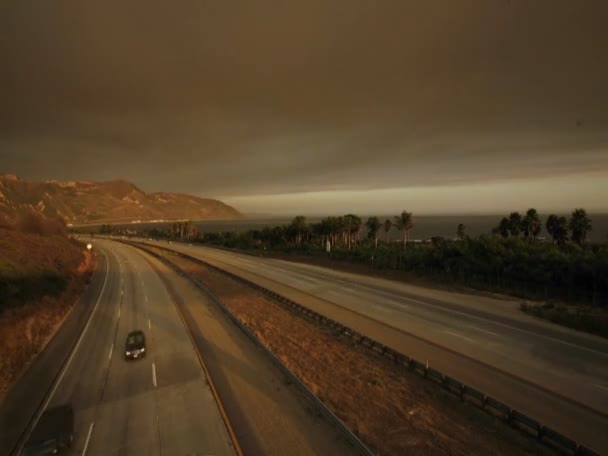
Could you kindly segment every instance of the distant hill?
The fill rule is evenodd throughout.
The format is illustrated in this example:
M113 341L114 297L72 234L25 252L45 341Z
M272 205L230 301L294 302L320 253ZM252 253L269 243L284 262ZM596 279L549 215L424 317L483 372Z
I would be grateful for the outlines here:
M194 220L225 220L238 219L243 216L235 209L218 200L177 193L146 193L131 183L123 180L116 180L104 182L82 181L28 181L11 174L0 174L0 218L12 218L21 213L32 209L48 217L61 217L69 224L128 223L135 221L164 221L185 219Z

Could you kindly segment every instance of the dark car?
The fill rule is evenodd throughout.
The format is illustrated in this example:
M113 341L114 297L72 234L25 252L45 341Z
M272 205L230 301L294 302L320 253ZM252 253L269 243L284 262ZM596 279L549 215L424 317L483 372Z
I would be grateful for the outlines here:
M145 345L146 345L144 332L140 330L136 330L129 333L126 340L125 357L126 360L132 359L143 358L146 352Z
M40 456L60 453L71 446L73 442L74 416L73 410L71 404L66 404L47 409L41 416L25 445L23 450L22 455L27 456Z

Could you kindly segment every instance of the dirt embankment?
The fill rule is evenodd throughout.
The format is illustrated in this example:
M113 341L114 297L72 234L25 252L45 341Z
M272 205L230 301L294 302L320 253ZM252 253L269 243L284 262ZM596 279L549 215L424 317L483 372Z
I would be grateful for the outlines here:
M551 454L546 448L500 421L467 404L463 403L437 386L358 345L354 345L350 339L338 336L329 329L289 311L260 293L220 273L175 255L169 255L170 260L183 269L199 277L256 335L295 374L374 451L379 455L434 454L466 455L473 454L496 455L529 454Z
M66 315L83 291L95 267L95 257L83 248L82 244L60 235L44 235L20 232L0 228L0 400L32 359L41 351L63 321Z

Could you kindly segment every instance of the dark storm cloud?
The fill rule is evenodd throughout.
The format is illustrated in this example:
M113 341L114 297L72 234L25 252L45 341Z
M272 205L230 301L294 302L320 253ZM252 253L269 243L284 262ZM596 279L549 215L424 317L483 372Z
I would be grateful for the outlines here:
M317 1L299 2L200 2L75 2L6 2L0 8L0 168L32 178L105 179L125 176L149 190L189 191L209 195L235 195L456 184L506 179L608 172L608 6L604 0L573 1L485 0L455 1Z

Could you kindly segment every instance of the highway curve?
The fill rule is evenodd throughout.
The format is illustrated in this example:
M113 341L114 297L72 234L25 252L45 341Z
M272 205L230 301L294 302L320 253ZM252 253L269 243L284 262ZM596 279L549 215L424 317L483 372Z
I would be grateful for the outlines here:
M268 357L229 320L205 294L154 258L131 246L96 238L92 243L102 260L103 270L96 273L94 282L74 311L82 314L74 325L69 318L49 344L47 352L35 360L0 407L0 423L11 431L10 439L2 437L2 454L10 454L12 444L33 414L35 420L43 409L70 402L75 409L75 441L68 454L89 455L180 455L203 454L227 455L244 454L294 455L331 454L356 454L355 450L337 429L318 414L311 403L296 387L291 385ZM142 359L127 362L124 358L124 347L127 333L136 329L144 330L147 338L147 355ZM222 404L218 405L199 357L204 360ZM33 413L40 400L44 404L38 413ZM18 411L21 417L12 424L12 418ZM44 398L45 387L51 393ZM65 366L59 369L64 358Z
M133 454L152 455L202 454L235 455L236 450L188 335L163 282L141 255L122 245L105 241L94 241L94 248L103 250L108 260L108 274L90 318L73 352L45 404L44 408L69 402L73 405L75 412L75 441L70 454L100 455L104 456ZM147 336L147 356L140 360L124 361L124 347L127 333L134 329L143 329ZM39 389L41 385L33 377L28 385L20 385L21 388Z

